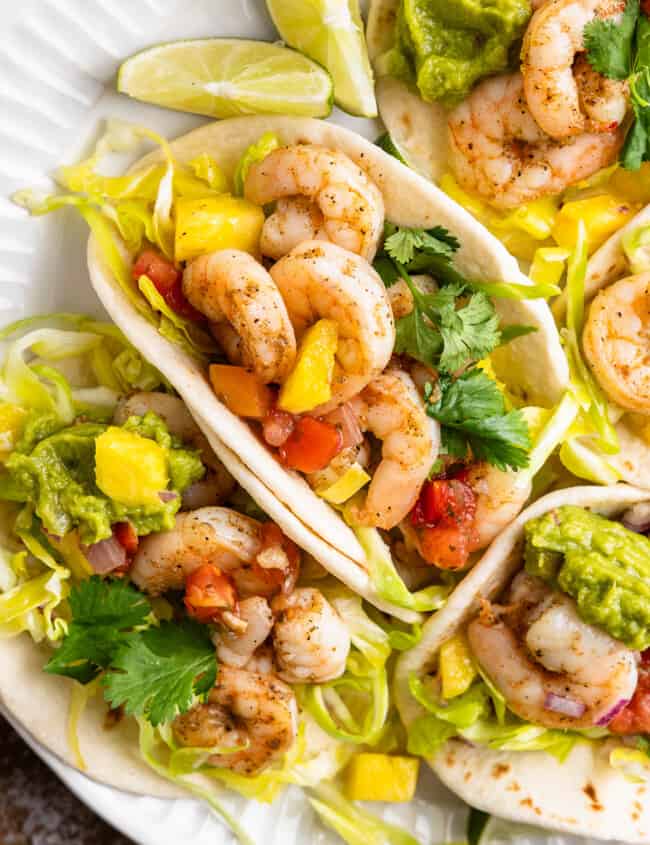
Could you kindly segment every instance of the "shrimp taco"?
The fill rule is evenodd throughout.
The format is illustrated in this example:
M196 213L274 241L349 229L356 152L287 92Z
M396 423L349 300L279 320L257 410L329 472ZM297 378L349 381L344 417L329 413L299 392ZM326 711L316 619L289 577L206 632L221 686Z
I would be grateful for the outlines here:
M439 613L427 622L420 643L399 658L396 674L396 701L409 733L408 749L425 757L443 782L470 805L506 818L585 835L631 842L647 842L650 837L650 806L646 782L650 773L648 703L650 676L647 662L649 638L647 593L650 541L647 536L650 493L622 484L614 488L575 487L548 494L523 511L497 539Z
M196 130L140 161L125 177L102 177L94 170L100 155L58 173L60 183L89 196L58 197L40 205L21 197L37 213L63 202L77 203L95 230L88 251L92 283L113 320L178 390L224 464L245 487L252 481L275 496L273 515L285 531L356 592L405 619L438 606L447 583L440 570L464 568L526 501L533 472L544 462L540 451L531 459L532 438L567 385L568 369L545 297L549 287L531 285L502 245L454 201L379 148L353 133L326 122L294 118L252 117L225 121ZM118 124L101 144L103 150L131 135L152 133Z
M369 15L368 42L380 75L379 94L382 115L395 145L412 165L432 179L487 226L517 258L534 283L566 284L552 307L565 342L572 382L582 409L562 442L559 454L563 466L578 478L607 485L622 481L648 487L648 440L644 437L645 383L644 280L622 282L622 277L648 269L645 242L650 185L646 135L650 57L646 52L650 22L635 0L618 4L554 0L541 4L515 0L481 10L473 19L457 17L466 0L457 0L448 7L397 0L376 0ZM624 55L615 69L614 42ZM602 287L586 318L584 308ZM421 36L438 32L438 40ZM429 143L433 126L437 143Z
M415 641L417 631L372 609L295 545L263 508L274 499L263 487L258 502L244 491L221 463L179 396L113 325L77 314L28 319L3 331L7 347L2 369L2 471L0 475L0 702L4 711L51 751L95 779L127 791L156 796L183 796L188 791L209 801L245 843L250 842L236 820L243 802L229 815L214 781L250 798L270 802L290 783L321 790L362 747L373 748L391 732L388 662L396 633L404 646ZM399 784L384 781L388 800L409 800L416 786L417 763L407 761ZM372 780L362 759L358 769L361 789ZM330 806L326 791L320 806Z

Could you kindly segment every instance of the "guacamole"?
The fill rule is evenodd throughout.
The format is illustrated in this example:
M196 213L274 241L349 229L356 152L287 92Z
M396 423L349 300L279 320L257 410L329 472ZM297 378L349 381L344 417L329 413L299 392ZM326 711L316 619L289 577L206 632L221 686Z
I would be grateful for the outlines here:
M628 530L621 524L575 506L562 506L528 522L525 529L525 565L526 571L568 594L575 600L579 614L584 621L602 628L612 636L634 649L643 650L650 646L650 539Z
M106 424L87 422L62 427L51 414L32 412L19 442L5 464L5 471L0 477L0 499L30 504L46 531L61 537L76 527L84 544L92 544L111 536L113 523L129 521L139 536L173 527L175 515L181 504L180 494L192 483L202 477L205 470L197 453L186 448L170 434L164 422L152 412L140 417L131 417L122 428L158 444L164 451L167 461L168 490L178 495L139 506L128 506L105 495L96 483L95 451L97 439L110 428ZM119 464L114 471L119 473Z
M382 61L389 74L415 84L426 101L440 101L446 105L453 105L465 98L481 78L504 71L509 67L512 45L521 38L531 12L529 0L400 0L395 33L395 46Z

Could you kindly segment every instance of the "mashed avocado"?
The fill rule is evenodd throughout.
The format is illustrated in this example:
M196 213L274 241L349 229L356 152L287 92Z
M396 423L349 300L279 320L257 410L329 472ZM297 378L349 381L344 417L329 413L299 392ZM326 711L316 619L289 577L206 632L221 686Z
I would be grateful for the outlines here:
M95 442L109 427L98 423L80 423L62 428L53 415L32 412L19 442L5 464L5 473L0 476L0 498L11 501L29 503L47 531L61 537L74 528L78 528L81 542L91 544L111 536L113 523L130 521L139 536L173 527L174 517L181 504L180 494L192 483L203 476L204 468L197 453L187 449L171 435L164 422L152 412L140 417L131 417L122 427L155 442L165 450L168 464L169 490L179 494L169 500L137 507L128 507L107 497L95 484Z
M527 571L566 593L576 601L579 614L587 623L597 625L633 649L644 650L650 646L650 539L626 529L623 525L575 506L562 506L528 522L525 529L526 542L525 565Z
M396 44L383 61L389 74L416 84L423 98L428 101L441 101L446 105L453 105L467 96L476 82L485 76L506 70L510 63L510 48L522 35L531 12L529 0L400 0L395 34Z

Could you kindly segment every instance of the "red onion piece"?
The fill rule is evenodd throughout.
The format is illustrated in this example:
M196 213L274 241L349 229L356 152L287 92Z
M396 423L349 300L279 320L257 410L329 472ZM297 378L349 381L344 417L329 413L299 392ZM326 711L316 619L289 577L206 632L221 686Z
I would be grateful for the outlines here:
M172 501L178 497L177 492L164 490L165 491L159 491L158 496L161 501L165 503Z
M127 561L127 555L125 549L115 536L106 539L85 548L85 554L94 571L98 574L105 574L125 565Z
M599 726L607 726L629 703L630 699L622 699L595 723Z
M548 692L544 701L544 708L550 711L568 716L574 718L578 718L583 715L586 709L586 705L582 702L566 697L560 696L554 693Z
M337 427L341 433L342 441L342 449L344 449L358 445L363 441L363 433L359 425L357 416L349 403L345 403L328 414L323 419L327 422Z
M270 445L277 448L284 445L284 444L294 430L295 424L294 417L290 414L281 410L273 409L266 417L263 422L263 435L266 442Z
M646 502L642 502L635 505L624 512L621 518L621 522L623 526L636 533L647 534L650 530L650 503Z

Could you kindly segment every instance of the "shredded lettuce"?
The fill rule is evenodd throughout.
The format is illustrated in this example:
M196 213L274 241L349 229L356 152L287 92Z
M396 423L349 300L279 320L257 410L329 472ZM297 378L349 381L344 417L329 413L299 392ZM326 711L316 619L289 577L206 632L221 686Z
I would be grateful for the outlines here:
M160 313L160 322L158 328L161 334L171 342L199 358L209 355L217 351L217 345L211 337L192 321L182 317L167 305L165 300L148 277L144 275L138 279L138 288L153 310Z
M403 829L385 822L346 799L336 787L330 784L323 784L311 790L310 803L323 822L337 833L349 845L418 845L417 839Z
M196 797L206 801L209 805L223 820L237 839L240 845L254 845L253 841L232 814L227 811L213 790L203 787L192 781L186 776L171 773L168 760L161 759L160 755L165 749L165 743L161 741L160 732L152 726L146 719L139 717L137 721L139 730L139 748L143 759L158 775L180 786Z
M253 144L246 149L239 162L236 168L234 179L234 187L236 195L243 196L246 177L251 166L255 163L264 159L274 150L280 146L280 141L277 135L272 132L266 132Z
M650 267L650 226L641 226L626 233L622 239L622 246L631 271L635 274L647 271Z
M611 751L609 755L609 763L615 769L620 770L627 779L635 783L646 783L650 778L650 758L643 750L620 746Z
M414 675L409 678L409 689L412 696L428 712L415 720L408 729L408 749L410 753L429 758L436 755L447 741L454 737L461 737L469 742L497 749L514 751L543 750L563 761L578 741L588 741L581 733L548 729L527 723L507 711L503 695L482 672L481 677L464 693L449 701L444 701L437 692L433 681L428 683Z
M400 577L395 567L390 550L377 529L358 525L355 521L353 515L359 499L353 496L342 508L342 513L345 520L355 533L366 555L372 583L380 597L400 607L420 612L428 612L436 610L443 606L452 588L451 584L437 584L412 593L408 589Z
M79 739L79 723L90 699L99 693L100 678L98 678L84 685L73 680L72 685L68 715L67 735L68 743L76 765L81 771L85 771L87 767L81 749Z

